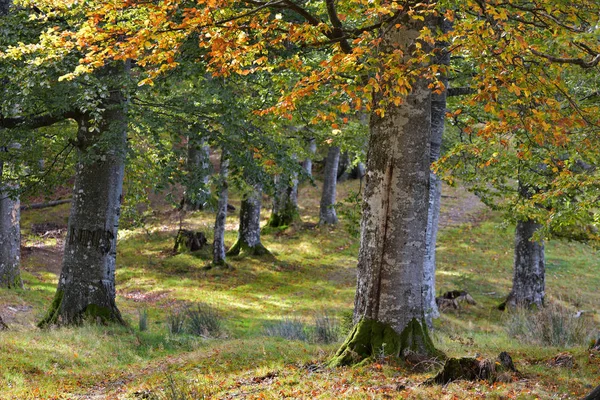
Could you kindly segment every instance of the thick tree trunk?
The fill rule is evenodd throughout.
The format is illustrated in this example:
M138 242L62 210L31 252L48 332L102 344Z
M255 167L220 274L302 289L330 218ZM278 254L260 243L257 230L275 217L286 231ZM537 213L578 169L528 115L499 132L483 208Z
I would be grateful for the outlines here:
M186 190L184 198L184 209L188 211L197 211L205 208L210 198L210 171L209 147L205 143L205 139L191 135L188 139L188 151L187 166L188 178L186 184Z
M545 258L544 245L543 241L531 241L535 233L542 226L533 220L518 221L515 232L515 252L514 263L513 286L504 306L514 307L518 306L527 307L535 306L540 307L544 306L545 288Z
M237 240L227 254L230 255L262 255L270 253L261 242L260 233L260 214L262 202L262 190L261 185L256 184L251 192L245 194L241 202L240 215L240 220Z
M19 198L11 198L2 181L3 171L3 164L0 160L0 288L22 288L19 265L20 267L20 205Z
M425 355L440 355L430 340L424 317L427 306L423 300L423 268L426 251L426 233L428 214L430 159L431 96L426 79L417 79L412 86L412 91L399 106L387 105L383 118L374 113L371 117L366 184L364 198L354 315L355 327L332 361L332 365L350 364L377 354L400 356L410 351ZM415 26L419 23L412 19L410 28L385 27L384 44L389 48L396 47L408 54L411 46L415 44L421 26Z
M40 322L39 326L77 324L86 319L99 322L113 322L124 323L115 302L115 276L117 235L123 191L122 190L126 151L127 126L125 98L121 92L113 91L109 96L109 101L97 130L93 129L88 115L81 115L78 121L78 162L76 166L73 196L64 251L64 257L56 295L47 316Z
M220 174L218 186L219 194L214 230L213 253L213 258L212 265L219 267L227 267L226 260L226 253L224 240L226 219L227 215L228 193L228 182L227 182L229 166L229 161L228 156L225 150L222 150L220 165Z
M337 174L340 155L340 146L330 146L328 152L324 172L322 196L321 195L320 208L320 215L319 224L337 224L338 220L335 208L336 196Z
M303 162L302 161L302 166L308 176L312 178L312 158L311 158L316 152L316 139L311 137L308 141L309 156L305 158Z
M584 400L600 400L600 386L598 386L583 399Z
M296 173L290 174L283 173L275 177L275 193L273 199L273 211L266 225L272 227L281 227L288 226L299 218L298 199L298 178Z
M441 199L442 182L437 175L430 171L429 209L428 213L426 244L426 253L424 265L424 281L423 290L425 309L425 321L430 329L433 324L433 319L439 317L439 311L436 303L435 296L436 248ZM447 90L439 94L432 94L431 105L431 127L430 150L430 162L433 163L439 160L444 129L446 109ZM436 64L449 65L450 61L450 53L446 51L447 43L438 43L437 47L440 52L436 60ZM451 27L449 22L440 18L441 29L447 33ZM442 75L440 79L446 89L448 86L447 76Z

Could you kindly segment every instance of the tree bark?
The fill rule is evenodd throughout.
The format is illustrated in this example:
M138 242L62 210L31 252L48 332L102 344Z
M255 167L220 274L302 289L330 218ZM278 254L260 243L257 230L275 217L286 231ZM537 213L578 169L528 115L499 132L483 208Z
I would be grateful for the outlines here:
M266 225L270 227L281 227L288 226L299 218L298 199L298 178L296 173L290 174L283 173L275 177L275 193L273 199L273 208L272 213Z
M20 275L20 203L18 197L10 197L7 189L2 180L4 165L0 160L0 288L22 288L22 281Z
M399 106L385 104L385 115L381 117L375 113L371 116L366 183L364 198L354 315L355 327L332 361L331 365L345 365L378 354L401 356L409 352L425 355L439 355L430 339L424 317L426 306L423 300L423 269L426 250L426 234L428 215L430 164L431 96L427 81L417 77L410 93ZM411 19L406 25L399 28L393 26L385 27L382 48L395 48L407 54L415 43L423 24ZM381 99L381 92L374 95L375 102Z
M312 158L311 158L316 152L316 140L315 138L311 138L309 139L308 140L308 144L309 156L305 158L303 162L302 161L302 166L305 171L307 175L307 176L312 178Z
M441 201L442 183L440 178L430 169L429 209L428 214L426 240L426 253L424 265L424 281L423 290L425 309L425 321L430 329L433 325L433 319L439 317L439 311L436 303L435 294L436 252L436 247ZM431 101L431 127L430 150L430 163L435 163L440 158L446 111L447 89L438 94L433 93ZM436 64L449 66L450 62L450 54L447 50L447 43L437 43L437 48L440 52L436 58ZM443 18L437 18L443 32L448 32L451 27L451 23ZM440 80L444 87L448 88L448 79L446 75L441 75Z
M348 170L351 164L350 155L346 150L345 152L341 153L339 159L338 163L337 176L337 182L341 182L345 181L349 179L350 175Z
M188 211L197 211L205 208L210 198L210 170L209 147L205 143L205 139L200 137L190 136L188 139L188 146L187 169L188 175L186 183L186 192L184 198L184 209Z
M512 307L530 307L534 306L541 307L544 305L545 292L545 254L543 241L531 241L536 231L541 228L541 225L532 220L518 221L515 232L515 250L514 265L513 284L512 289L506 301L500 308L507 306Z
M598 386L583 399L584 400L600 400L600 386Z
M219 267L227 267L226 260L226 253L224 240L226 219L227 215L228 193L228 182L227 182L229 166L229 161L228 156L225 150L222 150L220 164L220 173L218 185L219 196L217 208L216 217L214 228L213 255L212 265Z
M0 0L0 16L4 16L7 15L12 4L12 0Z
M270 253L261 242L260 235L260 214L262 202L262 189L260 184L255 184L253 190L245 194L241 202L240 215L240 220L237 241L227 253L229 255L262 255Z
M323 187L320 205L320 215L319 224L337 224L338 220L335 208L336 196L337 174L340 155L340 146L330 146L328 152L324 172Z
M122 192L127 142L126 98L121 91L113 90L110 94L102 116L102 120L94 130L90 116L83 114L79 115L77 140L78 160L76 167L72 202L64 251L64 257L56 295L48 313L38 326L78 324L84 320L124 323L115 302L115 276L117 236L123 190Z

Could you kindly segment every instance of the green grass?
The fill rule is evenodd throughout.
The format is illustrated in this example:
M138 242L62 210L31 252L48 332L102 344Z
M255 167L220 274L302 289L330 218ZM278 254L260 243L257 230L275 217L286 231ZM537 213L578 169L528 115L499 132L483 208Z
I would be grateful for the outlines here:
M599 383L600 354L591 355L584 345L567 349L577 360L574 369L550 367L545 361L566 349L529 346L507 336L502 313L495 308L510 290L512 271L512 227L504 227L496 214L485 212L465 224L442 228L439 236L437 291L465 289L474 297L478 304L443 314L435 323L434 342L449 355L480 355L493 358L501 351L508 351L525 377L517 382L491 385L485 382L457 382L444 387L419 385L434 372L415 373L404 365L387 362L334 370L318 367L327 360L339 345L298 342L265 335L265 325L289 318L311 325L317 312L340 318L352 311L355 283L355 271L359 240L348 233L343 222L336 228L299 224L283 231L271 230L262 240L273 256L228 259L233 270L203 269L210 260L210 250L189 254L172 255L173 240L179 224L177 214L163 212L145 229L120 231L117 279L117 303L130 327L96 326L42 331L33 326L51 302L57 280L56 273L48 272L48 257L38 253L26 258L23 267L26 290L0 291L0 312L12 330L0 334L0 399L52 398L140 398L142 393L158 392L172 384L193 394L194 398L236 396L242 398L454 398L559 398L580 396ZM591 248L577 243L553 242L547 244L547 299L574 310L596 310L600 301L600 256ZM223 334L217 339L169 334L166 321L170 312L200 302L213 306L223 319ZM31 235L30 224L45 222L65 223L69 205L46 210L23 212L24 245L52 249L54 242ZM300 192L302 221L314 224L318 218L319 191L307 185ZM197 212L186 217L184 227L203 230L211 241L212 213ZM229 215L226 243L231 245L236 237L237 216ZM466 194L449 187L446 207L455 207ZM357 181L340 184L339 200L357 188ZM138 311L147 310L148 330L138 332ZM262 215L264 225L268 217L268 209ZM600 321L595 313L588 317Z

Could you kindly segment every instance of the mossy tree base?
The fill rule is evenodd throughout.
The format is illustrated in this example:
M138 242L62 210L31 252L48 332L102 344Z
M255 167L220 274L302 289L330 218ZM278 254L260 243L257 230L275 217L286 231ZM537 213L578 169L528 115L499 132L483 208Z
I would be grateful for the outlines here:
M284 228L289 226L300 219L298 212L295 209L293 212L283 213L272 213L266 225L267 227L276 228Z
M270 251L261 243L251 246L241 240L238 239L232 247L227 251L226 256L236 256L240 255L245 256L254 256L271 255Z
M46 328L50 326L56 326L79 325L85 322L104 324L113 323L127 325L122 318L120 313L115 304L96 304L92 303L79 307L66 301L64 292L59 289L56 293L50 308L45 317L36 325L40 328Z
M330 362L330 366L337 366L352 365L374 357L402 357L407 351L420 355L432 357L443 357L443 353L435 348L429 336L426 324L416 319L412 320L401 333L397 332L388 324L364 318L357 323L353 328L347 339Z

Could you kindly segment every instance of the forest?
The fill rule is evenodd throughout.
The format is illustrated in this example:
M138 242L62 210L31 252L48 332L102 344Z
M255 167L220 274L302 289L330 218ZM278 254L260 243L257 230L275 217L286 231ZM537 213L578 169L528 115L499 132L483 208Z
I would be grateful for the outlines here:
M213 399L600 399L600 3L596 0L441 0L437 1L389 0L0 0L0 399L141 399L164 400Z

